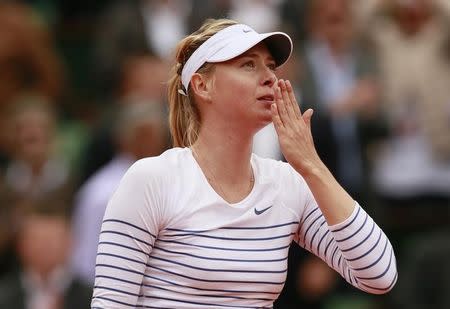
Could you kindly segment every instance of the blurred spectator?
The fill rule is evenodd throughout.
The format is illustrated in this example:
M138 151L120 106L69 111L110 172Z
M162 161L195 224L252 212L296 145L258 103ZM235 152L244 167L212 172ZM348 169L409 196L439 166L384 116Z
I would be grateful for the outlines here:
M114 124L115 129L114 136L119 146L118 152L111 161L88 179L79 190L76 199L74 218L75 244L72 259L73 270L88 284L94 284L95 264L99 235L106 205L126 171L137 160L149 156L160 155L166 146L167 136L164 113L160 104L140 100L140 103L124 104L120 109Z
M396 250L399 263L399 271L403 276L393 294L400 302L395 307L422 308L441 308L437 303L442 299L438 291L425 290L424 282L441 281L440 277L428 277L433 273L446 270L446 266L439 263L446 250L444 245L431 249L421 244L428 242L432 244L439 243L427 234L442 226L448 227L450 220L450 54L450 2L446 0L394 0L390 1L378 0L354 1L354 8L359 18L358 30L375 52L379 61L383 116L380 120L386 122L387 132L385 139L374 148L372 154L373 164L372 179L386 228ZM416 233L423 236L423 240L416 243ZM415 266L408 266L413 258ZM438 268L432 267L433 263L438 263Z
M67 262L70 255L71 234L67 218L58 211L45 212L35 204L22 219L18 228L16 242L16 249L20 267L0 279L0 308L29 309L72 309L89 308L92 288L78 281L71 273L68 267Z
M129 56L140 54L152 54L161 59L168 59L176 43L187 33L188 24L188 17L191 11L191 1L181 0L139 0L133 1L119 0L113 2L105 11L100 20L94 46L94 59L96 74L104 95L108 96L109 92L117 86L120 76L120 70Z
M137 102L147 101L159 105L163 105L165 101L164 99L168 72L167 63L159 58L154 56L143 54L145 55L130 55L124 61L120 71L121 73L120 81L111 103L87 145L83 155L80 170L80 177L79 182L82 183L98 169L112 159L116 152L117 146L115 143L111 123L116 119L118 110L123 105L133 104Z
M39 100L35 98L23 98L23 100L16 103L12 110L10 119L11 127L9 132L14 143L13 155L11 160L5 170L4 181L4 185L9 194L14 195L22 199L32 198L32 199L45 197L48 194L54 194L58 193L60 198L69 197L71 193L72 180L70 168L63 158L57 153L55 148L56 120L54 112L52 108L47 102Z
M62 67L57 56L54 52L49 34L34 12L28 7L15 1L0 1L0 8L0 167L4 164L9 154L10 141L7 136L6 123L7 112L11 104L22 96L30 94L43 97L50 102L54 102L61 93L63 84Z
M363 134L371 119L375 119L377 108L378 92L374 62L370 55L359 47L353 32L353 18L350 8L350 0L317 0L308 2L308 36L300 63L301 77L300 87L302 96L301 103L303 109L312 108L316 111L312 125L312 129L317 150L324 161L340 182L354 198L362 202L366 201L365 194L365 147Z
M18 102L13 102L8 119L8 130L10 137L14 142L11 152L11 159L0 178L0 214L1 219L0 236L0 271L7 269L12 262L10 252L11 236L14 231L14 227L20 220L25 210L36 201L50 201L49 196L64 207L70 207L70 201L72 197L73 183L72 174L70 168L55 147L56 138L55 117L52 106L36 98L23 98Z
M165 85L168 74L168 64L162 58L144 54L140 55L130 55L125 59L123 61L123 65L120 72L121 76L120 82L116 96L120 99L145 98L159 102L164 100L166 93L166 87Z
M380 62L385 117L389 130L389 137L374 157L374 182L378 192L387 197L402 200L423 196L439 196L450 197L450 29L450 5L448 1L435 0L385 1L370 0L355 2L355 7L360 16L361 30L370 40Z
M232 0L229 14L229 18L233 19L250 26L258 32L267 32L280 27L281 20L280 11L280 6L284 0L248 0L246 1Z

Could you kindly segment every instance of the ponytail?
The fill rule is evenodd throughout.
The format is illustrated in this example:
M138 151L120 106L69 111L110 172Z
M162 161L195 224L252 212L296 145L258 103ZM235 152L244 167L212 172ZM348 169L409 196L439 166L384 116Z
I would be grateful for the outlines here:
M194 144L198 137L201 124L201 116L190 88L186 91L186 95L181 94L178 90L184 90L181 80L181 72L186 62L195 50L214 34L227 27L238 23L228 19L208 19L198 30L185 38L178 44L176 54L176 63L172 70L168 85L169 117L170 132L173 140L173 146L178 147L188 147ZM203 73L209 73L212 69L214 65L206 63L196 72Z
M200 115L196 104L192 104L191 93L189 92L187 96L179 93L178 90L182 89L181 76L182 75L174 73L169 82L168 94L169 108L169 117L170 131L174 147L190 147L197 139L200 126Z

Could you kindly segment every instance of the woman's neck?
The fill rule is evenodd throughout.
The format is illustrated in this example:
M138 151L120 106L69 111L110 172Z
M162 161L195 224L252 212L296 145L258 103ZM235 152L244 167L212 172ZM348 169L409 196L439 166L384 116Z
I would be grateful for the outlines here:
M220 177L221 180L233 182L243 176L249 175L250 167L250 160L252 148L252 139L251 137L243 139L238 137L233 134L229 133L222 134L222 136L218 136L217 132L209 131L200 132L199 136L192 148L195 152L201 156L202 162L204 164L208 164L208 167L214 171L215 177Z
M226 200L232 203L242 200L252 189L254 180L253 173L250 161L252 148L252 135L244 137L229 131L222 131L219 134L217 130L208 130L200 130L199 138L191 148L194 156L211 186Z

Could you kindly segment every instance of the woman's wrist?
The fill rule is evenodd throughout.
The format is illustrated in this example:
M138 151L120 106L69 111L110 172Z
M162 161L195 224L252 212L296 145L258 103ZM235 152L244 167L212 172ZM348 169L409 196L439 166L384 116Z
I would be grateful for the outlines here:
M328 169L323 162L319 159L316 160L307 162L308 163L302 162L298 167L294 167L302 176L305 180L312 178L322 178L328 174L330 173Z
M326 219L327 223L331 225L341 222L350 216L354 208L354 200L342 187L337 181L329 169L323 164L318 165L306 172L302 175L316 200L318 205Z

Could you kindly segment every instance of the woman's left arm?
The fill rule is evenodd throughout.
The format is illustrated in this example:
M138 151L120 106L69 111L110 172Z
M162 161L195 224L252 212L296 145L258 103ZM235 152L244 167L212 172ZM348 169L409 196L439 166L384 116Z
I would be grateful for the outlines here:
M320 159L315 149L310 124L312 112L311 108L302 114L296 100L290 83L279 79L276 97L276 103L272 105L272 117L279 139L281 149L287 161L304 179L312 194L301 222L298 242L307 249L321 258L342 275L348 282L365 291L378 294L387 292L392 288L397 279L397 273L393 251L388 239L382 231L364 211L340 185Z

